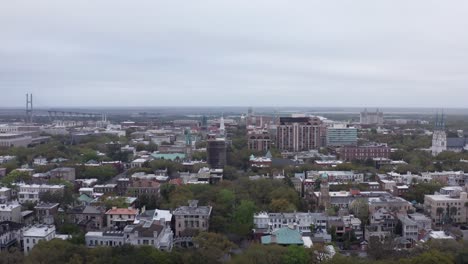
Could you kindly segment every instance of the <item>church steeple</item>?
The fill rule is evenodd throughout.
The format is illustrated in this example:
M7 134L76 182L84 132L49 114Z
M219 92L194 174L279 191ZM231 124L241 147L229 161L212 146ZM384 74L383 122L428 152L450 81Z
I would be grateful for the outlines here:
M442 109L439 115L439 111L436 112L435 123L435 125L434 130L441 131L445 130L445 116L443 111Z
M433 156L435 156L442 152L447 150L447 137L445 131L445 117L442 109L440 115L438 110L436 113L435 124L433 136L432 140L432 144L431 151Z

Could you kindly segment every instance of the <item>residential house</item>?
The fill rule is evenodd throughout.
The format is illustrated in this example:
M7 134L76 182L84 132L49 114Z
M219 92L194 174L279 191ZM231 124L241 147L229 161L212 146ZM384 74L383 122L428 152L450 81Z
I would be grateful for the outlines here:
M59 203L40 203L34 207L36 214L37 219L39 223L43 224L50 225L54 224L54 219L57 215L59 206Z
M122 208L113 207L113 208L108 210L105 214L107 218L107 226L109 227L113 227L119 229L123 229L126 225L131 224L133 223L136 218L136 217L139 213L137 209L131 208Z
M36 225L30 227L25 230L24 230L22 238L23 242L24 252L25 255L28 255L34 247L36 245L41 241L49 241L55 238L56 236L56 231L55 226L51 225Z
M87 205L85 206L80 206L72 209L67 213L71 216L71 220L76 224L80 226L86 230L98 230L102 229L105 225L105 208L96 206Z
M67 167L62 167L51 170L49 173L51 179L59 179L68 181L72 182L75 181L75 168Z
M21 212L21 205L16 202L11 202L13 203L0 204L0 221L10 221L18 223L23 223L23 218Z
M3 221L1 222L0 223L0 252L8 250L10 247L17 246L19 241L21 240L22 228L25 226L22 224L10 221Z
M209 221L212 210L212 206L198 206L198 200L190 200L188 206L182 206L175 209L173 213L175 220L175 232L176 236L193 236L195 231L207 231L209 227Z
M19 184L18 187L19 185L18 199L21 204L24 203L28 202L37 203L40 201L40 197L42 194L47 192L56 193L63 195L65 186L64 185L60 185L34 184L28 185L30 184Z

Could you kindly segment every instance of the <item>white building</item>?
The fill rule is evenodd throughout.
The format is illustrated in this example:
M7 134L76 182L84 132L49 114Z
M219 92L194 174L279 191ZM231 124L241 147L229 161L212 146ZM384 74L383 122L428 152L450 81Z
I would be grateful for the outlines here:
M167 226L156 221L150 220L152 221L143 221L139 224L135 225L127 225L123 231L90 232L85 235L85 239L87 247L106 246L116 247L126 244L137 246L145 245L154 247L154 248L166 251L171 251L173 244L173 233L169 226Z
M141 168L146 161L147 163L147 159L139 158L134 160L131 163L131 168Z
M30 227L23 232L23 240L24 252L27 256L34 247L36 245L42 240L49 241L55 238L56 237L56 233L55 226L51 225L38 225Z
M467 191L461 192L455 192L449 195L436 194L434 195L425 195L424 204L424 208L427 214L431 217L433 225L437 225L447 223L448 221L452 221L456 223L467 223L468 215L468 209L465 205L468 201Z
M127 243L135 246L148 245L161 250L168 251L172 251L173 239L173 233L169 226L165 225L165 220L162 224L157 221L143 221L143 223L139 225L129 225L125 227L124 232L127 237Z
M402 225L402 237L409 240L410 241L416 241L418 240L419 230L418 224L413 220L406 215L399 215L398 218L401 221Z
M21 134L17 134L3 133L5 134L0 133L0 147L26 147L32 143L32 137L30 136L26 136Z
M321 228L324 230L326 230L328 218L325 214L321 213L300 212L292 213L271 213L261 212L254 215L254 229L262 230L267 233L270 233L279 229L285 227L291 226L298 230L302 233L307 232L311 232L310 228L312 224L317 228Z
M38 158L34 158L33 163L33 165L40 166L49 164L48 163L48 162L46 158L42 157L36 157Z
M21 205L17 203L9 203L5 204L0 204L0 221L10 221L18 223L22 223L23 219L21 212Z
M106 231L104 232L87 232L85 236L85 238L86 246L90 247L105 246L121 246L125 244L126 238L125 240L125 235L123 231Z
M40 196L41 194L46 192L59 193L63 194L65 185L51 185L41 184L43 185L35 184L18 184L19 188L18 197L18 199L20 203L31 202L36 203L40 201Z
M307 171L307 178L319 179L326 178L328 179L328 182L363 182L364 178L364 174L362 173L356 173L352 171Z
M0 187L0 203L3 203L9 201L11 199L12 191L10 188L4 187Z

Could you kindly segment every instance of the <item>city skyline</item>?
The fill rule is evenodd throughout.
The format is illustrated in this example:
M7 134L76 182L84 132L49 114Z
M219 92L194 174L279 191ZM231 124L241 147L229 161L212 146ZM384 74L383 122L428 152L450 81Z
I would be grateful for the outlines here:
M362 1L350 3L338 1L316 2L300 1L295 4L266 1L237 1L233 3L210 1L183 4L164 1L143 1L138 4L115 1L84 1L66 2L47 0L39 2L19 1L5 3L0 11L0 22L5 25L0 31L3 40L0 44L0 84L2 107L23 107L25 93L34 93L36 107L67 106L71 107L190 106L214 106L331 107L335 106L358 107L403 107L456 108L465 107L464 99L468 94L468 36L464 33L468 20L463 12L468 3L457 0L445 5L424 1Z

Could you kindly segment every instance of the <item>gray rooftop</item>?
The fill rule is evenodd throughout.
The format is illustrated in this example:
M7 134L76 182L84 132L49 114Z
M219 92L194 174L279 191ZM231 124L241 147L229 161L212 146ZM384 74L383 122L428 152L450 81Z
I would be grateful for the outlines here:
M190 201L189 202L189 206L183 206L176 208L174 212L173 211L173 215L202 215L209 216L211 213L212 207L210 206L198 206L198 201L194 200Z

